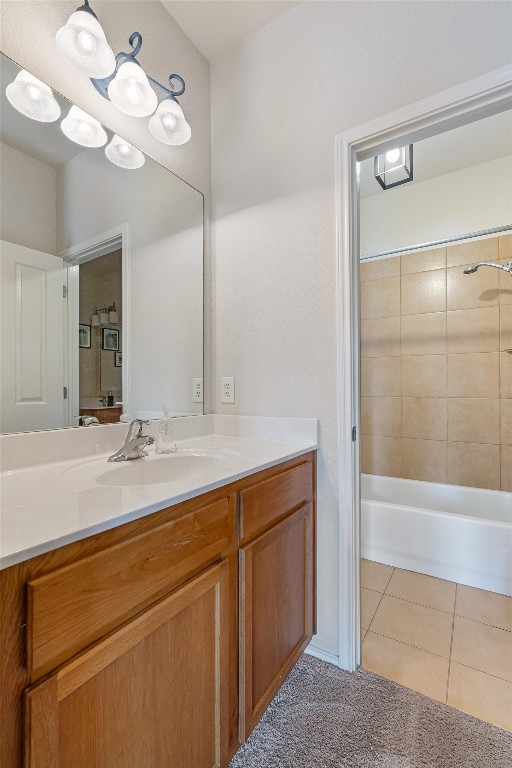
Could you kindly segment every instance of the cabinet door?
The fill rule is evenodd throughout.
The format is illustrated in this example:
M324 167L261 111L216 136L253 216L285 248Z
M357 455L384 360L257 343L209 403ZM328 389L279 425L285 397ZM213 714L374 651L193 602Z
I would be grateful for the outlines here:
M55 674L25 692L25 768L176 768L211 768L222 765L227 751L227 726L228 580L227 565L223 563L213 567L168 597L162 600L62 667Z
M243 739L247 738L307 645L313 635L314 605L313 595L314 577L313 531L313 509L309 503L241 549L241 686Z

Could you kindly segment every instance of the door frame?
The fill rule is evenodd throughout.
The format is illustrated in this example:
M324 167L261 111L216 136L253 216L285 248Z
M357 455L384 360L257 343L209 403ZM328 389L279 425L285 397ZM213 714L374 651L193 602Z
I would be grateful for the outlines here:
M91 260L107 254L120 247L122 251L122 295L123 301L122 366L122 383L123 421L129 421L131 397L130 380L130 224L124 223L64 250L59 255L63 258L68 274L68 292L67 325L68 330L67 359L68 402L68 426L78 426L79 412L79 357L78 334L79 310L79 266Z
M337 237L338 409L339 503L339 632L338 666L349 671L355 670L361 661L360 625L360 545L359 370L359 195L358 162L391 149L399 140L402 145L413 143L493 114L512 108L512 65L495 70L349 130L336 136L336 215Z

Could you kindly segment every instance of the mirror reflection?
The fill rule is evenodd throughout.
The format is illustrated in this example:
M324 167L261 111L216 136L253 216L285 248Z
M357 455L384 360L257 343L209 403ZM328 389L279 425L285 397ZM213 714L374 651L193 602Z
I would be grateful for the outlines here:
M202 399L192 381L203 378L203 195L128 144L128 155L138 161L122 167L124 141L100 125L107 136L106 148L86 148L76 141L88 130L87 121L75 123L71 141L68 120L80 118L80 111L55 92L52 96L59 108L52 111L53 123L31 118L14 108L5 92L11 82L20 82L20 67L1 56L1 171L0 270L1 292L1 398L0 425L2 433L50 429L160 415L164 401L170 405L172 415L202 414ZM33 86L29 77L21 77L25 90ZM113 141L117 148L114 156L109 148Z

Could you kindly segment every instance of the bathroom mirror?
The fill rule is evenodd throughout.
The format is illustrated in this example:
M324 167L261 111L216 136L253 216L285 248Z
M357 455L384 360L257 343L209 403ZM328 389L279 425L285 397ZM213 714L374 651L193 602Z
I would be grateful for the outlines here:
M144 154L134 150L140 167L122 168L109 160L105 151L115 135L106 126L96 126L107 135L104 146L89 149L69 139L62 124L73 105L54 91L54 112L60 115L50 123L28 118L14 107L5 92L22 70L1 54L1 219L0 223L1 307L1 391L0 428L5 433L77 426L87 414L103 424L143 416L159 415L165 402L175 416L203 413L192 380L203 379L203 195ZM24 83L25 98L38 98L37 83ZM80 125L83 140L88 127Z

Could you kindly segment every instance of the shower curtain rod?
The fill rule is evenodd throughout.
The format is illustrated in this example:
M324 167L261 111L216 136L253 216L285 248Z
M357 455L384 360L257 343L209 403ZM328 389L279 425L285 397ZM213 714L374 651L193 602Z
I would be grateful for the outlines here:
M452 237L411 246L365 255L360 257L360 261L364 261L381 257L395 255L405 252L424 249L470 239L495 234L512 230L512 224L503 226Z

